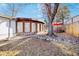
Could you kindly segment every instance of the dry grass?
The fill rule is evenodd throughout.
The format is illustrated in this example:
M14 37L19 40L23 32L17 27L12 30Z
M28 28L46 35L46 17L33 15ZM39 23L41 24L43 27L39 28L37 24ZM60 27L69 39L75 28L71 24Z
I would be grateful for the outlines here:
M52 41L50 42L51 41L41 40L42 38L41 39L37 38L34 38L37 36L33 36L32 38L32 36L29 38L28 39L26 35L25 38L23 35L23 38L17 40L11 41L11 43L1 46L0 47L0 55L3 56L15 56L13 55L20 56L59 56L57 55L62 56L66 56L73 55L77 55L77 54L74 49L75 49L75 47L68 45L70 46L66 46L69 44L66 45L62 43ZM40 35L39 37L41 37ZM45 35L44 37L46 37Z
M0 56L14 56L18 54L19 53L21 52L19 50L15 50L13 51L0 51Z
M74 48L74 46L68 45L64 45L66 44L55 42L51 42L54 44L62 50L63 53L64 51L64 53L69 55L76 56L78 55Z

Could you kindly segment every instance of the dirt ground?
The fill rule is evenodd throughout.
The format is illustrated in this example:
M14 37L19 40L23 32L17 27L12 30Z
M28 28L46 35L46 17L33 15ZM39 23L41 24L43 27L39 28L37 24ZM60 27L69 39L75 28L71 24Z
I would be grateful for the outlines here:
M14 39L6 41L2 41L2 43L0 43L0 56L68 56L75 55L79 55L79 46L77 43L76 48L70 45L67 44L67 45L63 43L59 42L56 41L56 42L52 40L53 41L45 40L41 40L38 38L36 38L37 36L38 35L26 36L20 35L22 36L16 36ZM43 36L42 37L44 36L45 37L44 35L42 36L43 35L39 36L38 34L39 37ZM77 51L75 51L76 49L77 47Z

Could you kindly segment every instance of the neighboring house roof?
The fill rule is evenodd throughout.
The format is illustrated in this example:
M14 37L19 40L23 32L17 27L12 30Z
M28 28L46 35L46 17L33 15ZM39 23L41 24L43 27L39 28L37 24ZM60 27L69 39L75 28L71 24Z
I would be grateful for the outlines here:
M72 18L79 17L79 15L75 15L77 16L73 16Z
M0 13L0 17L5 18L7 19L5 20L11 20L13 18L14 21L16 18L16 22L17 20L21 20L32 21L40 23L44 23L43 24L45 23L41 21L36 20L38 19L26 18L17 18L9 16L1 15Z
M79 15L75 16L74 16L66 21L65 24L70 24L75 22L79 22Z
M23 21L21 20L27 21L31 21L40 23L44 24L44 22L32 19L33 18L17 18L16 21Z
M79 22L79 15L72 17L73 22Z
M0 17L4 18L8 18L5 20L9 20L16 17L7 16L0 14Z

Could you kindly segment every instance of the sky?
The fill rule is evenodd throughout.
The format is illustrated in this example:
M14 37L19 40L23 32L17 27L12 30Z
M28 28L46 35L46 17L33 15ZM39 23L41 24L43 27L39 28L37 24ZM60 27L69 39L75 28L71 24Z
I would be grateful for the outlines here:
M19 13L18 11L18 15L17 13L16 17L22 17L29 18L42 19L43 15L42 14L41 6L39 5L42 5L37 3L36 5L36 3L34 4L35 3L31 4L33 3L29 4L28 4L22 8L21 9ZM75 3L65 3L65 4L69 9L71 18L72 17L78 15L79 15L79 4ZM0 13L2 14L9 13L6 11L5 10L7 6L6 5L6 4L0 4ZM19 10L19 9L18 8L18 10ZM4 11L5 11L5 12L4 12Z
M29 4L27 4L22 8L21 9L17 14L16 17L22 17L29 18L40 19L44 19L42 17L42 13L40 4L35 4L37 3L33 4L35 3L31 4L33 3ZM8 13L6 10L7 7L6 4L0 4L0 13L3 14ZM6 12L5 13L5 11L6 11Z
M70 13L70 15L71 17L79 15L79 4L77 3L71 3L69 4L65 4L68 6Z

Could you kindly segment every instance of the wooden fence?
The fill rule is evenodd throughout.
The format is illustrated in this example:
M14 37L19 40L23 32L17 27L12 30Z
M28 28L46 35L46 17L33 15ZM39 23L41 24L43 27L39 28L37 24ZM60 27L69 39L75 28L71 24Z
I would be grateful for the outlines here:
M76 19L72 19L71 22L71 23L65 25L65 29L67 33L72 35L76 37L79 37L79 21L73 21ZM79 20L78 18L77 20Z

